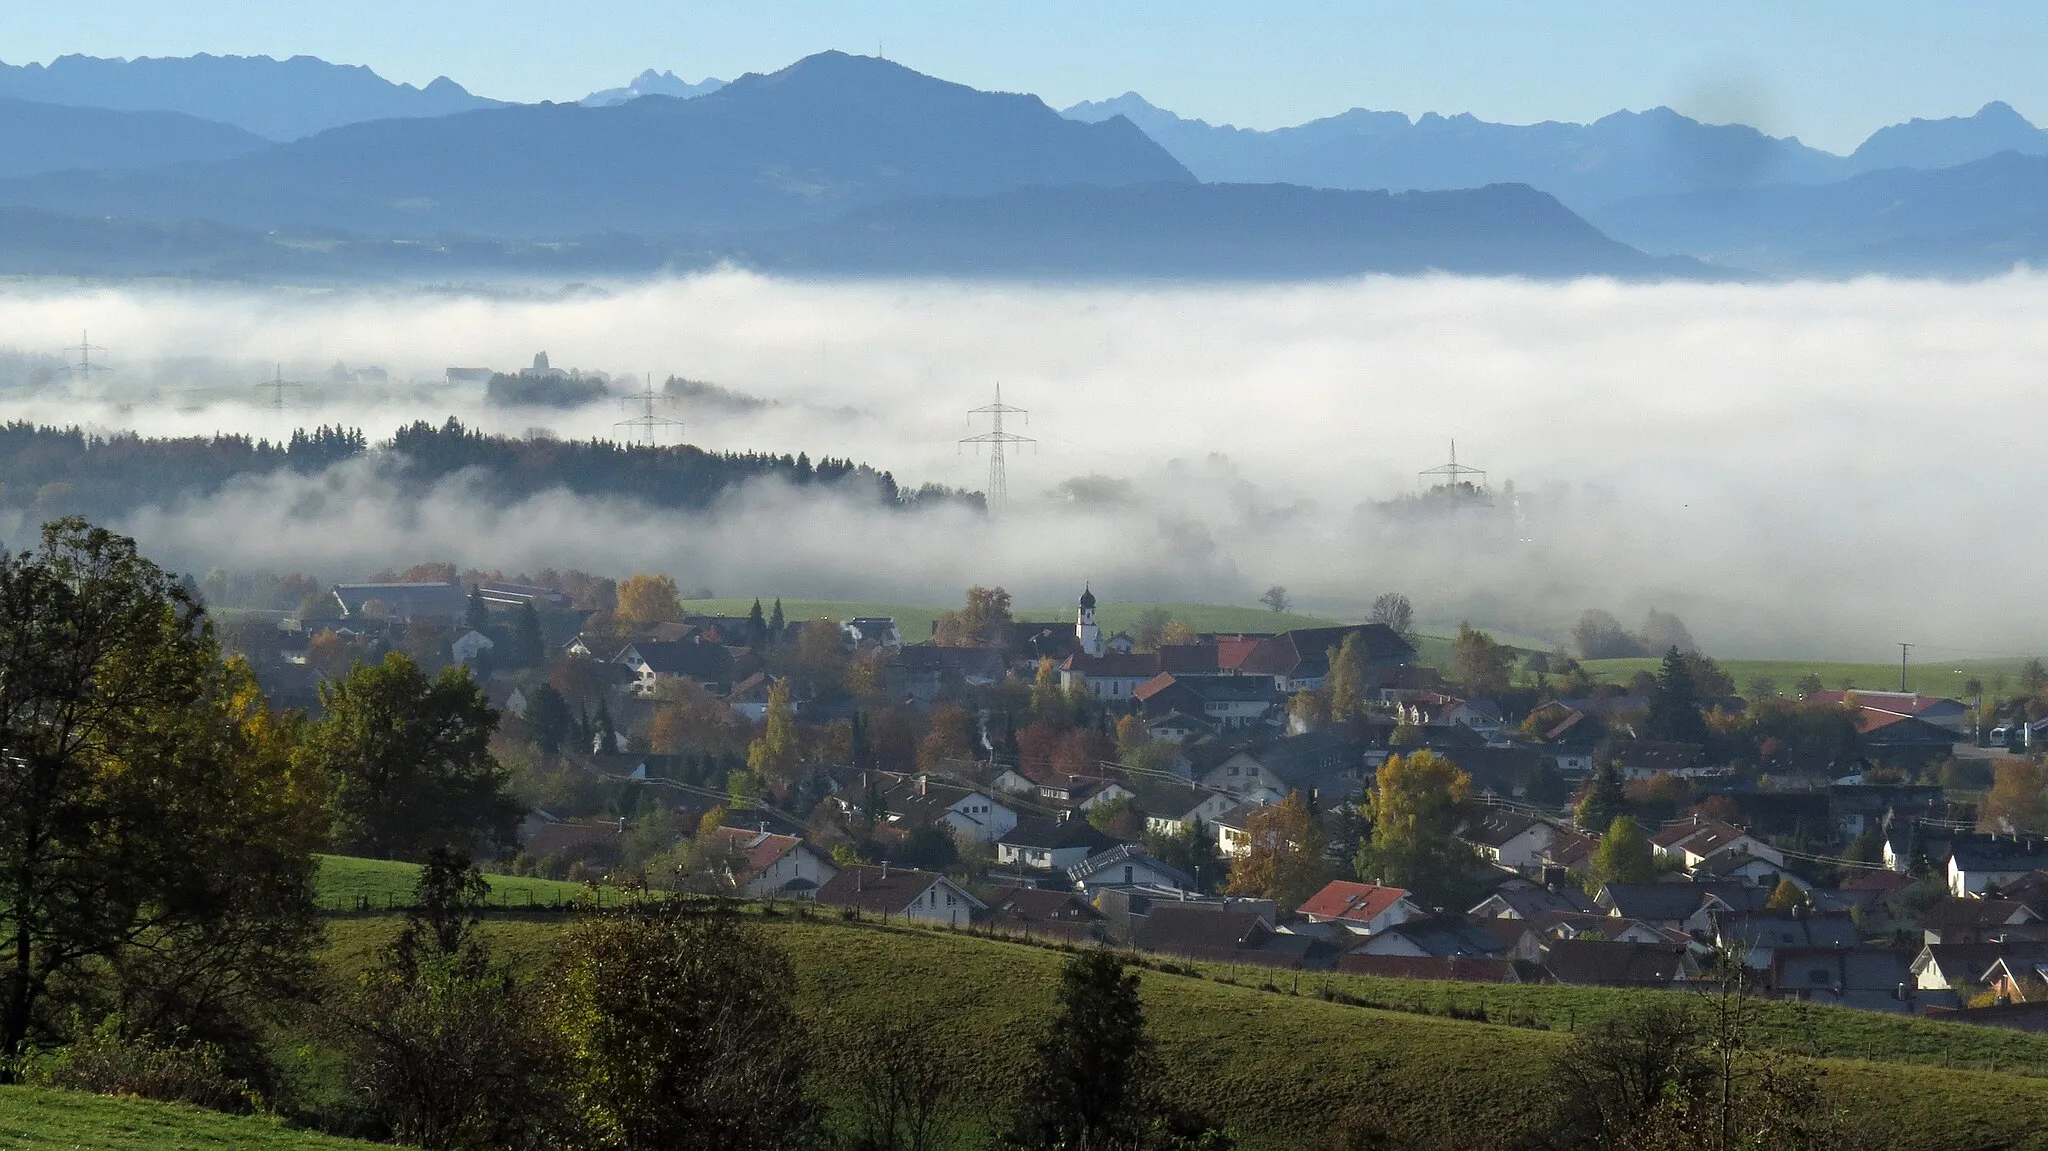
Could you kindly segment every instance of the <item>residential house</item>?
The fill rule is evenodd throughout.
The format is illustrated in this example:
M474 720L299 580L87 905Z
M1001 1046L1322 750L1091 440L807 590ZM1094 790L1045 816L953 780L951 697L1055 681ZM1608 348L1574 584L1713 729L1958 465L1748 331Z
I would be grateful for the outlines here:
M815 900L822 905L840 907L867 914L959 926L967 925L986 905L945 875L884 865L878 867L859 865L845 867L818 889Z
M1003 680L1006 670L1001 653L988 649L919 644L904 646L896 652L888 668L893 689L925 705L965 687L988 686Z
M1096 699L1117 702L1134 699L1138 688L1161 673L1158 653L1138 653L1124 654L1106 651L1099 656L1077 651L1065 658L1058 670L1061 689L1069 693L1085 690Z
M665 683L690 682L723 695L736 680L746 675L733 648L694 639L677 641L639 640L627 645L612 661L631 670L635 676L634 693L644 698L654 698Z
M1331 803L1361 795L1364 785L1363 759L1357 747L1344 740L1338 732L1324 730L1276 739L1264 745L1235 753L1208 770L1199 780L1203 786L1260 802L1277 803L1296 791Z
M1159 908L1172 907L1211 911L1249 911L1257 913L1270 925L1277 925L1280 913L1274 902L1266 899L1204 895L1183 887L1109 884L1086 887L1082 894L1106 917L1110 939L1120 943L1129 943L1146 918Z
M1498 935L1460 915L1446 913L1407 919L1372 934L1352 952L1371 955L1427 957L1497 957L1508 950L1508 944Z
M1704 748L1696 744L1677 742L1628 739L1612 741L1596 752L1596 759L1613 764L1625 780L1636 781L1653 779L1662 776L1691 777L1712 772L1703 763Z
M497 581L483 581L474 587L491 609L515 609L531 606L538 611L567 611L573 606L569 596L554 588Z
M1145 731L1150 738L1178 744L1216 734L1217 726L1206 719L1176 710L1171 710L1156 718L1150 718L1145 721Z
M1377 687L1410 662L1417 652L1413 645L1384 624L1369 624L1360 626L1296 629L1260 640L1239 661L1235 670L1240 674L1272 675L1278 690L1284 694L1321 688L1329 672L1329 658L1348 637L1356 636L1364 656L1368 687Z
M1203 877L1191 876L1177 868L1151 857L1142 844L1117 844L1066 869L1067 878L1082 892L1091 893L1110 887L1132 888L1137 887L1157 891L1186 891L1198 889ZM1210 876L1214 881L1221 876Z
M1607 910L1610 916L1640 920L1653 925L1693 932L1710 931L1712 913L1762 908L1770 893L1738 883L1653 883L1608 883L1595 896L1595 904Z
M455 663L474 667L483 653L495 650L496 644L489 636L478 630L470 629L465 631L450 644L451 656Z
M1652 988L1671 988L1698 977L1701 971L1689 945L1676 943L1635 943L1558 939L1545 946L1540 963L1549 981L1571 985Z
M1190 904L1164 904L1155 906L1132 930L1131 946L1144 951L1194 960L1261 965L1298 969L1308 966L1321 943L1313 938L1276 932L1270 919L1262 912L1245 909L1213 909Z
M1437 753L1465 772L1471 778L1471 792L1476 799L1490 796L1509 800L1525 795L1531 778L1543 764L1544 755L1536 749L1520 747L1463 746L1442 750Z
M1472 846L1479 855L1495 865L1522 870L1533 870L1539 867L1541 858L1555 840L1556 830L1552 824L1507 809L1488 807L1477 818L1467 822L1457 830L1457 837Z
M1020 819L996 840L997 863L1002 866L1023 868L1031 871L1064 873L1070 868L1117 845L1117 840L1095 828L1084 818L1077 817L1060 820L1038 817Z
M856 648L874 647L899 648L903 646L903 639L894 617L856 617L843 623L842 630Z
M1849 914L1818 914L1803 908L1780 910L1715 911L1710 917L1715 945L1726 950L1740 950L1746 966L1754 970L1769 969L1776 952L1787 948L1804 950L1855 949L1861 944L1860 931Z
M2017 934L2014 929L2042 923L2042 918L2027 905L2015 900L1950 896L1927 908L1920 916L1924 944L1942 944L1993 942Z
M2048 942L1987 942L1983 943L1929 944L1922 947L1908 969L1918 989L1934 992L1956 990L1960 998L1967 999L1983 987L1985 977L2000 960L2009 959L2022 963L2048 962Z
M1920 718L1860 708L1855 714L1854 721L1864 753L1875 763L1911 770L1922 768L1950 754L1955 744L1964 738L1960 733Z
M799 837L743 828L721 827L712 832L730 860L729 879L741 894L754 899L781 898L812 899L820 888L838 874L839 868L825 855Z
M1340 880L1332 881L1296 909L1296 913L1312 923L1332 923L1358 935L1372 935L1406 922L1424 917L1427 913L1406 889Z
M766 716L773 688L778 681L764 671L754 673L735 683L727 694L726 702L739 717L753 723L761 722Z
M1958 835L1952 841L1948 867L1949 887L1952 894L1960 896L1979 895L1996 886L2000 887L2024 879L2031 872L2048 866L2048 837L2028 835Z
M1271 675L1205 674L1164 671L1135 687L1133 694L1148 722L1160 720L1176 712L1203 720L1209 727L1219 731L1241 731L1267 725L1283 706L1286 698Z
M1473 918L1494 918L1532 920L1545 915L1560 913L1573 913L1604 916L1605 912L1578 888L1562 884L1543 886L1523 880L1511 880L1496 890L1466 913Z
M1982 982L1995 993L2001 1003L2048 1003L2048 958L2032 958L2026 959L2010 956L2000 956L1983 975Z
M1217 815L1209 824L1215 835L1218 849L1226 858L1235 856L1249 850L1250 844L1249 824L1252 816L1269 805L1255 802L1242 802Z
M913 777L901 777L884 791L887 818L891 825L907 830L928 826L942 827L957 838L994 844L1016 827L1020 817L1017 810L986 791L931 780L926 774Z
M1919 815L1932 816L1944 805L1944 793L1939 785L1842 783L1837 782L1828 788L1829 807L1841 839L1854 839L1870 827L1883 827L1887 819Z
M1049 938L1071 943L1097 942L1103 937L1105 917L1083 898L1073 892L1030 887L998 886L989 891L986 910L977 922L994 931L1034 938Z
M1774 950L1770 964L1761 970L1763 985L1772 997L1866 1010L1917 1013L1925 1004L1913 986L1910 971L1910 955L1875 949L1785 947Z
M1780 851L1736 825L1720 820L1696 815L1655 830L1650 837L1653 852L1660 858L1671 860L1688 869L1696 868L1713 856L1729 853L1762 859L1780 869L1785 867L1785 858Z
M1228 793L1176 782L1149 780L1132 780L1128 785L1135 792L1131 804L1144 818L1147 832L1169 835L1181 835L1196 822L1208 824L1238 803L1238 799Z

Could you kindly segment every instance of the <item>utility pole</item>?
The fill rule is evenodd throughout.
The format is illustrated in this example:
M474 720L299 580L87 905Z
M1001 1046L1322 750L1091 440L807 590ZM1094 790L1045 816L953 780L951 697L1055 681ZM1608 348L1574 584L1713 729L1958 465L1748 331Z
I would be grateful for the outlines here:
M991 511L1007 510L1006 444L1036 444L1035 438L1005 432L1003 418L1007 415L1021 415L1028 425L1028 410L1005 405L1002 401L999 382L996 386L994 403L969 410L970 428L976 415L991 416L992 430L988 433L962 438L958 443L976 445L989 444L991 453L987 496Z
M259 383L253 386L258 390L270 389L272 393L268 406L279 412L283 411L286 406L285 397L285 389L303 389L303 384L281 380L281 362L276 367L275 378L271 381Z
M1916 645L1902 642L1898 645L1901 649L1901 669L1899 690L1902 694L1907 691L1908 659L1909 648Z
M656 403L674 403L674 398L653 390L650 373L647 377L645 391L623 398L622 405L638 401L643 405L642 414L617 422L614 426L630 429L628 444L639 443L644 436L647 447L657 447L662 434L669 428L679 429L676 434L680 438L683 422L657 414Z

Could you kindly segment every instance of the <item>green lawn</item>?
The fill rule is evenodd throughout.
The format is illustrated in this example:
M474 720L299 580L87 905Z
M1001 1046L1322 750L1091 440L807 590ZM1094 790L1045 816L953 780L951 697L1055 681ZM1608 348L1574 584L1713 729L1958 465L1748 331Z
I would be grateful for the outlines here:
M287 1129L270 1118L233 1116L182 1106L29 1087L0 1087L0 1148L46 1151L334 1151L363 1151L377 1145Z
M1402 1010L1347 1005L1317 997L1323 975L1290 973L1200 965L1207 978L1147 971L1142 982L1150 1026L1168 1068L1173 1094L1235 1127L1247 1148L1296 1148L1323 1140L1336 1117L1356 1112L1387 1132L1394 1147L1495 1147L1542 1115L1550 1097L1547 1063L1565 1041L1564 1027L1611 1014L1643 992L1550 987L1501 987L1330 977L1331 987ZM982 1131L1007 1103L1032 1033L1051 1008L1062 953L945 932L844 924L833 917L784 915L763 924L793 954L799 981L799 1008L815 1025L819 1062L815 1088L827 1102L844 1096L846 1061L831 1057L850 1034L884 1020L907 1021L940 1039L963 1092L964 1126ZM1893 1151L1961 1147L2048 1148L2048 1078L2004 1073L2021 1067L2048 1071L2048 1038L1820 1007L1765 1005L1765 1036L1799 1059L1821 1050L1829 1056L1813 1062L1835 1100ZM485 929L501 956L526 971L542 970L562 923L499 919ZM360 919L332 923L326 961L341 976L367 963L396 927L392 920ZM1426 1013L1452 1005L1470 1011L1484 1001L1493 1020L1527 1017L1550 1027L1471 1022ZM1957 1069L1927 1064L1944 1052Z
M340 856L321 856L316 884L319 904L326 911L354 911L367 903L371 909L403 908L412 902L420 868L416 864ZM512 876L488 875L492 905L513 906L566 904L588 896L589 889L582 884Z
M1770 677L1780 695L1793 696L1796 682L1808 674L1818 675L1827 690L1851 687L1869 690L1897 691L1899 687L1899 666L1895 664L1786 660L1716 660L1733 679L1738 691L1746 694L1752 679ZM2009 659L1909 663L1907 681L1909 689L1931 695L1962 698L1964 681L1975 676L1990 691L1997 677L2005 675L2009 690L2015 690L2023 659ZM1584 666L1607 681L1624 685L1638 671L1656 672L1660 660L1653 658L1585 661Z
M1199 632L1270 632L1299 627L1325 626L1337 621L1298 613L1276 613L1258 606L1169 603L1116 603L1105 601L1098 606L1098 621L1107 634L1135 629L1143 612L1161 607ZM782 601L786 620L829 618L840 621L859 616L888 616L894 618L905 642L917 643L930 637L935 619L948 607L863 601L812 600L786 598ZM743 616L751 609L752 598L683 601L684 611L691 613ZM1012 615L1019 620L1073 620L1078 605L1014 606ZM772 609L772 596L763 603Z

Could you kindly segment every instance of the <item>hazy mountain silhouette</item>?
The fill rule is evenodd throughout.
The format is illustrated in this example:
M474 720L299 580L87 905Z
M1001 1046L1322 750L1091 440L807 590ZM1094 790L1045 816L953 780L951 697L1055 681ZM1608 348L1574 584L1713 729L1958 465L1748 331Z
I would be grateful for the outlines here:
M338 65L305 55L279 60L266 56L201 56L111 59L74 55L60 57L48 64L0 65L0 96L58 104L128 110L175 111L236 126L273 140L292 140L345 124L395 117L431 117L496 105L442 76L423 88L389 82L366 67Z
M1656 260L1608 238L1548 195L1517 184L1467 190L1398 193L1312 189L1288 184L1167 184L1018 188L985 197L914 200L864 209L832 222L782 235L749 237L739 259L768 269L859 274L934 274L960 276L1295 278L1430 271L1539 277L1696 275L1703 270L1692 260Z
M1748 269L1795 274L1878 272L1975 276L2007 270L2016 263L2048 261L2048 157L2008 152L1959 166L1933 170L1889 168L1823 186L1774 186L1723 193L1647 197L1602 210L1593 219L1611 235L1649 251L1681 252Z
M726 81L713 77L694 83L683 80L671 70L658 73L648 68L623 87L594 91L578 102L585 106L601 107L622 103L647 95L667 96L686 99L708 94L725 86Z
M1843 158L1740 125L1706 125L1666 108L1615 113L1592 123L1496 124L1465 114L1447 117L1430 113L1412 121L1405 114L1358 109L1293 127L1259 131L1188 120L1150 105L1134 92L1113 100L1075 105L1063 114L1087 121L1120 114L1137 124L1203 180L1295 183L1318 187L1364 189L1450 189L1508 182L1526 183L1551 193L1576 210L1647 194L1743 186L1769 182L1825 182L1850 172Z
M270 146L267 140L239 128L175 112L127 111L57 105L0 97L0 178L79 169L138 169L232 157Z
M2029 154L2048 154L2048 135L2004 102L1991 102L1969 117L1954 117L1934 120L1918 119L1880 129L1863 142L1848 159L1858 172L1890 168L1942 168L1965 164L2007 151Z
M494 108L439 117L365 122L225 161L160 170L145 177L102 173L89 180L43 177L0 182L0 203L152 219L206 219L253 227L333 228L388 235L462 234L534 239L596 232L711 233L793 227L887 200L936 195L976 195L1024 185L1193 181L1186 169L1126 120L1085 124L1063 118L1033 96L989 93L935 79L882 60L825 52L770 75L749 74L707 96L684 100L650 95L611 107L548 104Z

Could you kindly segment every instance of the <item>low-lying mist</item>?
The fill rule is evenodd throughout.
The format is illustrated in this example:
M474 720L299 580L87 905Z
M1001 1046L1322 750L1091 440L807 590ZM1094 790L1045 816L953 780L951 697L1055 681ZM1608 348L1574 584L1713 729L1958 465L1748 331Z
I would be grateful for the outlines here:
M1379 591L1404 590L1427 619L1557 636L1587 606L1638 619L1651 606L1679 612L1710 653L1881 658L1900 640L1925 644L1931 658L2020 651L2048 642L2030 593L2045 550L2029 517L2043 502L2037 381L2048 363L2048 278L2027 275L1970 284L1880 281L1762 286L1379 279L1301 286L1018 287L948 283L820 284L721 274L651 284L528 293L10 287L0 301L0 417L165 435L233 431L279 439L295 426L344 423L382 439L404 421L448 418L511 435L616 436L637 408L613 400L568 410L487 406L482 383L447 384L448 366L518 370L544 349L554 365L614 374L697 379L775 403L663 405L701 447L845 456L893 471L900 482L986 486L988 459L956 444L989 426L964 414L1001 394L1031 414L1006 426L1038 441L1010 454L1011 510L986 521L960 508L893 514L815 491L757 484L696 515L555 494L495 507L457 478L420 499L387 487L367 465L237 485L207 501L174 501L121 524L169 564L316 571L331 579L430 558L495 569L659 570L724 593L952 602L967 583L1004 583L1024 602L1065 602L1086 579L1107 599L1250 602L1270 583L1287 585L1302 608L1357 616ZM1444 463L1455 437L1459 462L1487 470L1497 513L1404 518L1375 505L1418 489L1417 472ZM78 379L60 370L84 329L113 370ZM278 411L254 384L278 374L303 383Z

